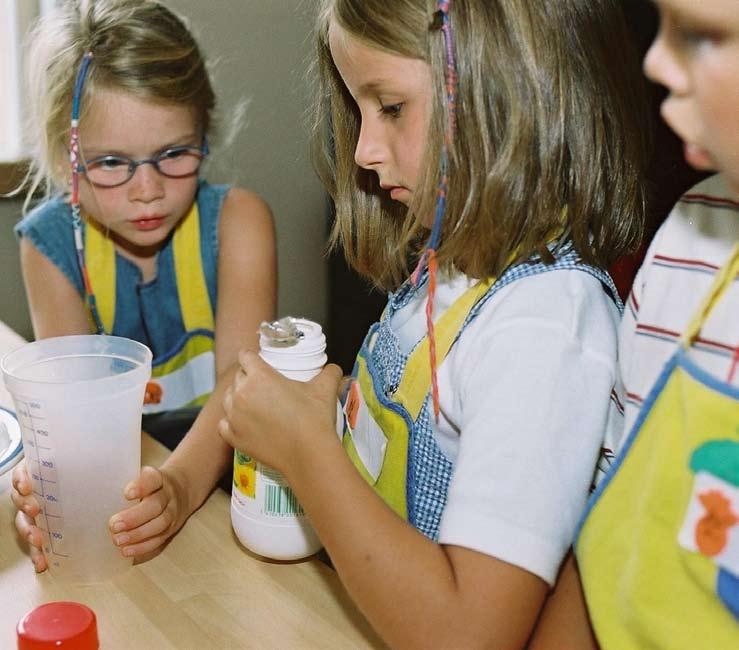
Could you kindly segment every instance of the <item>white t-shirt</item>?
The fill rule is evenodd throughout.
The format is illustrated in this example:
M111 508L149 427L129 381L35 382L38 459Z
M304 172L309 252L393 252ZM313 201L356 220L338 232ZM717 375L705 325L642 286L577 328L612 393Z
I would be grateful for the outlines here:
M635 280L619 333L620 365L626 392L625 415L625 433L630 432L640 408L670 357L675 353L678 340L706 295L718 269L726 262L733 247L739 239L739 199L733 198L722 176L713 176L698 184L680 199L654 238ZM736 280L710 314L690 354L691 358L708 372L724 381L728 379L734 352L739 344L739 284ZM733 385L739 385L739 370L734 374Z
M617 381L617 333L619 312L597 278L576 270L554 270L513 282L493 295L466 329L438 370L441 414L438 425L433 424L435 436L445 454L455 464L439 534L440 543L463 546L519 566L553 584L585 504L601 449L622 432L622 416L614 388ZM390 320L406 354L426 332L424 291ZM466 276L439 280L434 307L435 314L441 313L472 284Z

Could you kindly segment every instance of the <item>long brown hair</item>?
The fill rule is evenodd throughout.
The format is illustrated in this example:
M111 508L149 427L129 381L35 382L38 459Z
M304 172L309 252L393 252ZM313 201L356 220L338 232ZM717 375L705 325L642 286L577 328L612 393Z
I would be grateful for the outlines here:
M645 215L644 167L646 163L646 104L637 51L632 45L618 0L465 0L452 3L450 15L455 37L458 83L456 135L449 150L447 205L438 257L441 267L448 271L454 268L476 278L499 274L511 259L522 260L537 254L550 261L547 245L556 231L571 239L584 262L605 266L640 243ZM313 126L317 169L335 203L336 219L331 238L332 246L342 246L350 265L384 289L395 289L404 278L428 234L421 222L433 212L439 179L439 158L447 115L444 79L445 60L442 36L432 26L436 2L429 0L324 0L317 24L317 67L319 79ZM334 65L328 43L328 28L332 20L355 39L388 52L429 62L435 91L422 171L409 209L389 200L374 174L355 165L354 154L360 127L359 112Z

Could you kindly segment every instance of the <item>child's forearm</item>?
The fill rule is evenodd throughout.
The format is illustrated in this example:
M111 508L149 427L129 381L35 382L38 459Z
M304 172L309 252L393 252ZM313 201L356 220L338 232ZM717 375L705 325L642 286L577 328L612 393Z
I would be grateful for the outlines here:
M534 633L528 645L528 650L544 650L560 648L571 650L597 650L598 646L591 627L574 554L570 551L561 569L555 589L549 595L545 603Z
M546 592L546 584L534 575L492 557L459 547L445 547L431 541L387 507L351 465L333 432L326 431L304 458L298 458L288 469L288 479L316 529L348 591L380 634L394 647L415 648L481 647L506 648L524 647Z
M180 509L181 524L204 502L232 461L234 451L218 434L218 423L224 414L222 403L224 393L233 380L237 367L236 365L220 375L213 392L187 434L162 466L162 470L170 474L177 482L184 507Z

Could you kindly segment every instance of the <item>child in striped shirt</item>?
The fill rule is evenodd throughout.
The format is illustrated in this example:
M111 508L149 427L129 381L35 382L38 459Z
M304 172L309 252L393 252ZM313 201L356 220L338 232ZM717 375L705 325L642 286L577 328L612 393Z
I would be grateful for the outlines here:
M591 620L600 648L624 650L651 648L726 650L739 647L739 286L739 7L736 0L657 0L662 26L645 60L645 73L670 91L661 108L664 119L684 142L685 159L695 168L720 172L698 184L682 197L656 235L633 285L619 337L621 370L626 392L625 436L615 465L595 494L575 546Z

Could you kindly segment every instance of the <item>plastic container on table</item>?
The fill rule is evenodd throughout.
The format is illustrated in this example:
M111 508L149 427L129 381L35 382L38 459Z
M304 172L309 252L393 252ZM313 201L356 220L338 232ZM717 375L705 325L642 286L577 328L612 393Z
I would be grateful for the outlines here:
M282 475L238 450L235 452L231 507L232 526L240 542L253 552L268 558L282 560L296 560L312 555L321 549L322 545L298 501ZM326 340L320 324L304 319L287 317L272 323L263 323L260 332L260 356L283 375L296 381L307 381L319 373L326 363Z
M35 522L43 531L43 548L51 575L67 582L93 582L105 580L131 565L132 559L122 557L112 541L107 525L110 517L128 505L123 495L124 486L136 477L140 469L141 419L144 394L151 368L151 351L144 345L126 338L97 335L81 335L45 339L30 343L6 355L0 363L6 386L13 399L22 435L25 458L35 494L43 507Z

